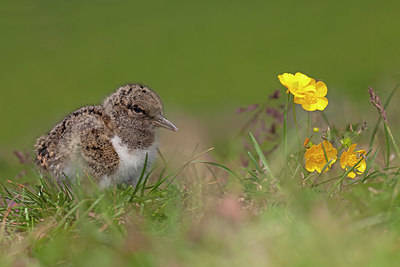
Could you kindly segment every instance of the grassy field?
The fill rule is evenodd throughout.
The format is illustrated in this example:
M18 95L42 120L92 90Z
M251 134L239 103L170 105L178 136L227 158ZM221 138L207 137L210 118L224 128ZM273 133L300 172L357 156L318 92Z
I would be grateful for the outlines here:
M397 1L376 2L322 1L203 1L199 2L154 0L148 1L73 1L24 0L4 3L0 11L1 42L0 89L0 266L319 266L395 266L400 259L400 210L399 181L400 171L398 107L399 93L396 85L400 80L399 21ZM142 82L157 91L163 100L167 117L181 129L177 134L160 130L160 156L150 175L143 178L136 188L121 186L98 191L87 176L70 191L57 187L51 180L39 175L31 161L34 140L79 106L98 103L120 85L128 82ZM286 88L279 83L278 74L300 71L327 83L329 104L324 111L307 112L291 98L287 103ZM309 172L305 157L306 151L324 140L330 141L337 150L337 158L331 168L324 164L325 173ZM340 159L354 143L365 152L365 170L353 179L346 176L353 170L341 168ZM368 86L372 87L386 105L387 124L370 101ZM321 161L333 163L325 150ZM303 146L305 138L311 138L311 142ZM281 97L272 97L276 89Z
M240 110L247 118L235 142L231 143L229 154L219 155L223 162L215 160L212 147L202 152L195 148L191 156L177 165L179 154L166 155L161 152L159 162L146 177L142 176L136 188L125 186L99 190L89 177L83 177L82 182L63 189L53 184L51 180L33 173L36 184L21 184L8 180L1 189L0 226L1 247L0 260L2 266L112 266L189 266L352 266L356 265L375 266L393 266L399 261L400 231L399 160L400 152L388 123L383 118L383 105L389 115L388 105L399 86L392 91L392 95L384 102L371 98L380 110L376 112L375 123L368 132L361 123L340 127L333 125L324 112L311 112L309 120L304 110L291 108L293 97L289 97L284 109L278 110L285 97L272 98L266 103L271 112L265 112L265 106L253 106ZM310 172L308 162L303 160L320 140L327 140L337 148L337 157L331 157L332 150L324 143L325 160L319 172ZM342 164L350 145L357 143L358 149L364 149L355 162ZM310 137L308 144L298 144L302 135ZM347 177L365 162L354 179Z

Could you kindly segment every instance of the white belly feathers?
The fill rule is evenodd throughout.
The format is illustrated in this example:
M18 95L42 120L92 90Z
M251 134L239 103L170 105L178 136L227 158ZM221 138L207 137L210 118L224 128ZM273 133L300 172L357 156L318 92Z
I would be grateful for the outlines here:
M156 149L157 145L156 142L151 146L145 149L141 149L129 150L127 145L123 143L120 137L116 135L110 140L113 146L119 157L119 165L116 174L113 175L113 177L103 176L100 182L101 187L106 187L113 183L126 183L136 185L140 176L145 163L146 157L146 153L148 156L146 170L145 175L150 171L151 164L155 160L157 152Z

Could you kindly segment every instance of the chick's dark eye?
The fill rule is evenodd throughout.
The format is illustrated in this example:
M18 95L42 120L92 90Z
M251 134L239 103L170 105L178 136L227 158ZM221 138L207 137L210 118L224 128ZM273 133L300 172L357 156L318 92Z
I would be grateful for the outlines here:
M134 105L132 109L134 111L137 113L139 113L146 114L144 110L137 105Z

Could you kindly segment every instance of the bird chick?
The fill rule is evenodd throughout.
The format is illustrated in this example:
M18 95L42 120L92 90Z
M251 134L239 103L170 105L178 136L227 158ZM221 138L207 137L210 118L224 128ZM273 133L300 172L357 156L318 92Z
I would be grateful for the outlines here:
M157 151L156 128L162 127L176 132L178 129L169 121L163 117L163 107L159 96L147 87L137 84L129 84L122 87L105 99L101 105L95 106L85 106L73 112L58 124L46 135L39 138L35 145L36 163L43 173L49 173L56 178L59 183L67 177L72 181L79 175L88 175L102 187L123 183L136 185L144 167L148 171L151 164L156 159ZM145 164L147 157L147 166Z

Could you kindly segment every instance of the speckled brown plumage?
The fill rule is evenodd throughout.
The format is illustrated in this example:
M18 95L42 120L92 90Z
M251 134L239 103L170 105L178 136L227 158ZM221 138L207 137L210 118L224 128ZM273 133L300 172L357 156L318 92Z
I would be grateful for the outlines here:
M75 176L79 171L89 175L97 181L108 179L104 183L107 187L110 183L125 182L135 184L137 177L137 170L130 171L129 167L138 169L138 163L142 162L143 153L148 153L154 145L156 128L160 126L176 131L177 129L173 124L163 118L163 109L161 101L157 94L146 87L138 84L129 84L122 87L105 99L102 105L96 106L87 106L74 111L58 124L46 135L39 138L36 143L36 163L42 171L50 173L59 180L66 176L71 177ZM151 160L155 159L152 151ZM120 179L117 175L126 176Z

